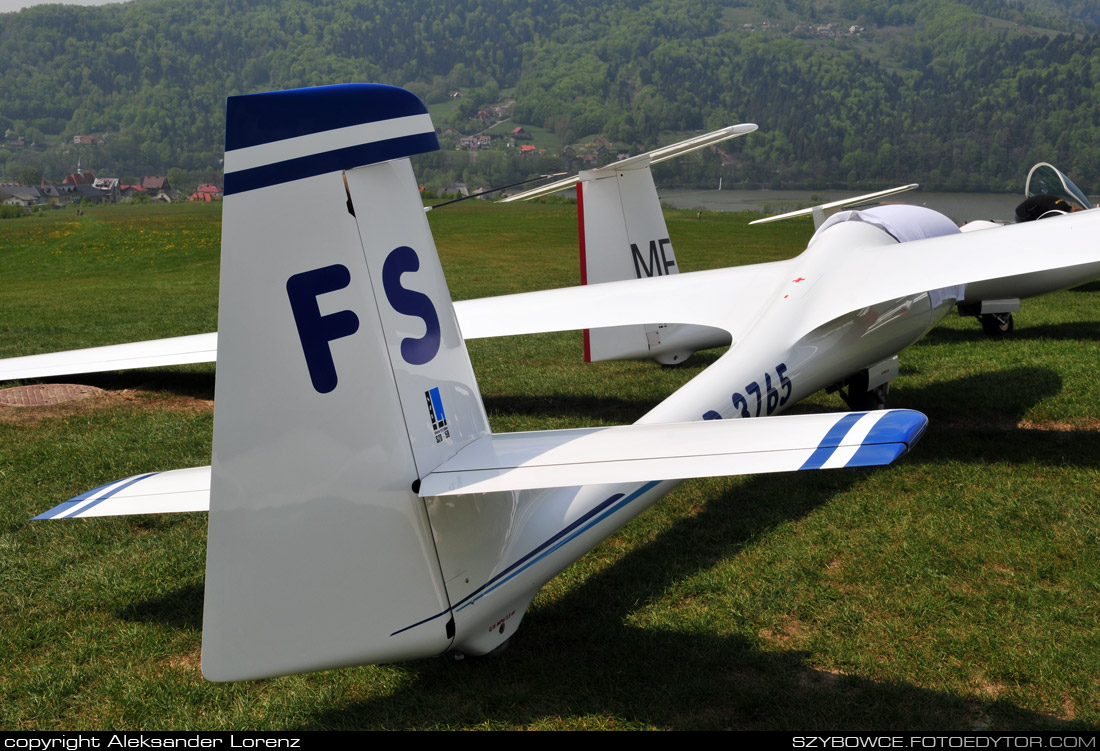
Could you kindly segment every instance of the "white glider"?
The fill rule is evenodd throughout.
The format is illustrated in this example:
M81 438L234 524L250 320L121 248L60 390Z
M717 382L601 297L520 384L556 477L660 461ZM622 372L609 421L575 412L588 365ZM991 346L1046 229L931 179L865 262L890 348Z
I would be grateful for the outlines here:
M777 417L801 398L834 383L876 395L896 372L897 355L949 312L969 284L1000 294L1011 288L1036 294L1100 275L1100 212L1085 212L1036 224L899 242L893 217L874 214L821 229L802 256L774 264L643 278L452 304L407 156L439 147L422 102L404 90L372 85L349 85L233 97L228 102L218 342L189 342L188 351L218 347L212 467L135 476L96 488L39 516L46 519L210 509L202 666L210 680L237 680L455 652L487 654L511 638L532 598L544 583L688 477L887 464L908 450L926 428L924 415L905 410ZM647 327L682 324L684 341L718 331L733 344L722 357L631 426L498 435L490 431L464 338L580 328ZM596 178L631 190L649 177L646 165L636 176L624 168ZM143 353L102 347L111 362L138 361ZM608 248L634 263L637 240ZM636 209L619 210L625 238Z

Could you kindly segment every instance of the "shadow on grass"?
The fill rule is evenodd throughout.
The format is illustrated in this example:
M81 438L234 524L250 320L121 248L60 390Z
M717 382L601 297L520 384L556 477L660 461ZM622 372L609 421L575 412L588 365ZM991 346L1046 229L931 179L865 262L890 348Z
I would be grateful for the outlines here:
M1054 370L1041 367L1020 367L940 382L917 388L900 387L891 389L888 402L888 407L913 409L925 413L934 424L936 420L960 421L973 424L982 423L999 426L1014 425L1042 400L1059 394L1064 386L1062 379Z
M306 726L330 728L377 727L402 728L422 727L425 721L446 725L534 724L558 717L616 717L628 725L688 729L982 729L991 728L1079 729L1084 726L1023 709L1005 701L981 701L912 686L822 672L811 666L805 652L765 650L744 636L636 628L626 622L634 612L678 582L741 552L753 539L780 524L801 518L867 476L869 471L759 476L707 504L696 516L680 518L671 530L595 575L560 600L531 610L509 651L498 658L472 660L456 665L441 660L405 665L415 680L393 696L321 712ZM989 376L968 378L908 391L905 406L953 413L988 399L988 416L1005 423L1063 387L1057 375L1043 368L1019 368ZM986 441L983 427L926 437L913 454L921 462L963 458L1004 462L1040 458L1063 464L1068 458L1048 436L1014 428ZM1069 460L1091 467L1100 463L1100 436L1084 434Z
M595 575L556 602L532 609L509 649L497 658L468 660L458 664L438 660L404 665L413 681L391 696L322 711L303 726L313 728L411 728L434 724L441 726L510 724L531 725L565 716L578 723L590 715L598 725L611 716L630 727L647 726L677 729L982 729L993 727L1068 728L1077 726L1002 702L979 702L916 687L824 672L810 666L806 652L767 650L742 636L635 627L626 622L630 616L675 583L742 551L756 536L780 523L801 517L867 475L861 472L761 476L708 503L697 515L680 519L672 529Z
M660 400L628 399L556 394L552 395L518 395L483 397L483 401L490 419L501 416L564 417L583 417L620 424L632 422L657 404Z
M632 626L629 618L676 584L737 555L756 538L779 525L801 518L865 479L873 470L758 476L708 502L694 515L680 517L670 529L591 577L557 601L531 609L509 650L498 657L454 663L444 658L401 665L409 680L387 697L322 709L301 724L308 728L420 728L428 726L535 725L561 717L602 726L613 716L625 725L685 729L981 729L992 728L1079 729L1084 726L1023 709L1007 701L980 701L909 685L824 672L812 666L808 652L768 649L744 636ZM899 405L952 416L978 410L978 420L985 419L982 401L989 400L988 416L1003 426L1063 387L1057 375L1043 368L1019 368L905 391ZM1013 461L1049 457L1051 461L1066 462L1055 441L1035 431L1002 429L994 440L986 440L986 428L979 424L959 430L957 425L926 437L908 461L935 462L947 459ZM200 628L203 586L197 584L125 607L118 616L132 621L160 621L177 627ZM586 414L602 405L609 410L638 410L635 402L570 397L557 404L532 396L529 402L500 399L516 413L569 409ZM1086 434L1070 460L1094 467L1100 460L1100 436Z
M958 461L992 463L1015 463L1040 462L1054 466L1100 467L1100 433L1087 429L1075 429L1071 426L1022 426L1021 422L1033 407L1043 400L1061 393L1064 387L1062 379L1052 370L1036 367L1022 367L984 375L968 377L915 389L898 389L891 392L891 407L919 410L929 417L929 430L911 454L911 459L924 462Z
M119 391L128 389L152 392L168 392L175 395L192 397L198 399L212 400L214 396L215 375L212 366L190 366L195 370L182 370L175 368L159 368L62 376L40 379L41 383L78 383L92 386L111 391Z
M1053 340L1084 341L1100 341L1100 322L1090 321L1070 322L1059 324L1028 325L1026 319L1022 321L1017 317L1017 327L1011 332L999 338L993 338L984 334L980 323L974 319L972 328L960 329L941 327L935 328L926 335L925 340L930 344L948 344L964 342L999 341L1007 344L1014 341Z
M135 622L157 622L177 628L195 630L201 629L204 597L204 583L198 583L185 586L159 597L133 602L118 610L117 615L120 619Z
M1087 293L1092 292L1100 292L1100 280L1096 280L1071 289L1068 291L1073 292Z

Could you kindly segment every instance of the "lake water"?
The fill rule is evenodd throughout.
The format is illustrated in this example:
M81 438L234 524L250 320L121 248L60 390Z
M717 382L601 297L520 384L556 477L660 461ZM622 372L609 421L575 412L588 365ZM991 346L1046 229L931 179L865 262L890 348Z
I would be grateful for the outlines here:
M752 211L770 214L783 213L853 196L869 191L725 190L670 190L658 190L663 202L676 208L697 209L708 211ZM959 223L981 219L1014 222L1014 208L1024 199L1023 192L1007 194L969 193L950 193L923 191L918 189L886 198L887 202L921 205L944 213Z

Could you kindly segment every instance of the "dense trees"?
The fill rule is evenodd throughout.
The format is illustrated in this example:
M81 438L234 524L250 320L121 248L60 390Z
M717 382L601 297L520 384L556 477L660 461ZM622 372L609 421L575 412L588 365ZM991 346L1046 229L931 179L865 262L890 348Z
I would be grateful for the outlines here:
M1094 3L1072 1L1047 8L1014 0L907 0L890 4L866 0L620 0L598 3L564 0L147 0L103 7L40 6L0 16L0 129L11 133L0 145L0 174L11 177L29 165L53 179L82 166L118 174L162 174L175 167L196 178L220 170L224 97L235 93L368 79L408 86L428 102L443 102L453 89L465 92L457 118L506 91L514 91L513 121L550 130L562 145L599 133L619 147L638 150L666 142L673 134L746 120L760 123L761 131L735 146L735 173L714 160L663 167L666 179L686 182L716 177L777 185L875 185L905 179L950 188L1017 187L1024 170L1039 158L1065 165L1088 189L1100 187L1100 51L1097 35L1071 32L1100 30ZM424 168L476 180L509 179L533 165L502 155L480 154L476 163L462 153L431 158ZM101 145L75 146L72 136L95 133ZM864 27L857 36L847 33L849 24Z

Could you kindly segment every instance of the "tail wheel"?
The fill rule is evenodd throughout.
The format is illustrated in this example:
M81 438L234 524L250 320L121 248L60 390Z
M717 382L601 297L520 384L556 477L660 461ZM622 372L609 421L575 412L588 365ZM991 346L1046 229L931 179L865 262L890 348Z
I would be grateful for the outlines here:
M992 313L990 314L984 314L979 316L984 333L989 336L994 337L998 337L1011 332L1014 328L1014 319L1012 313Z

